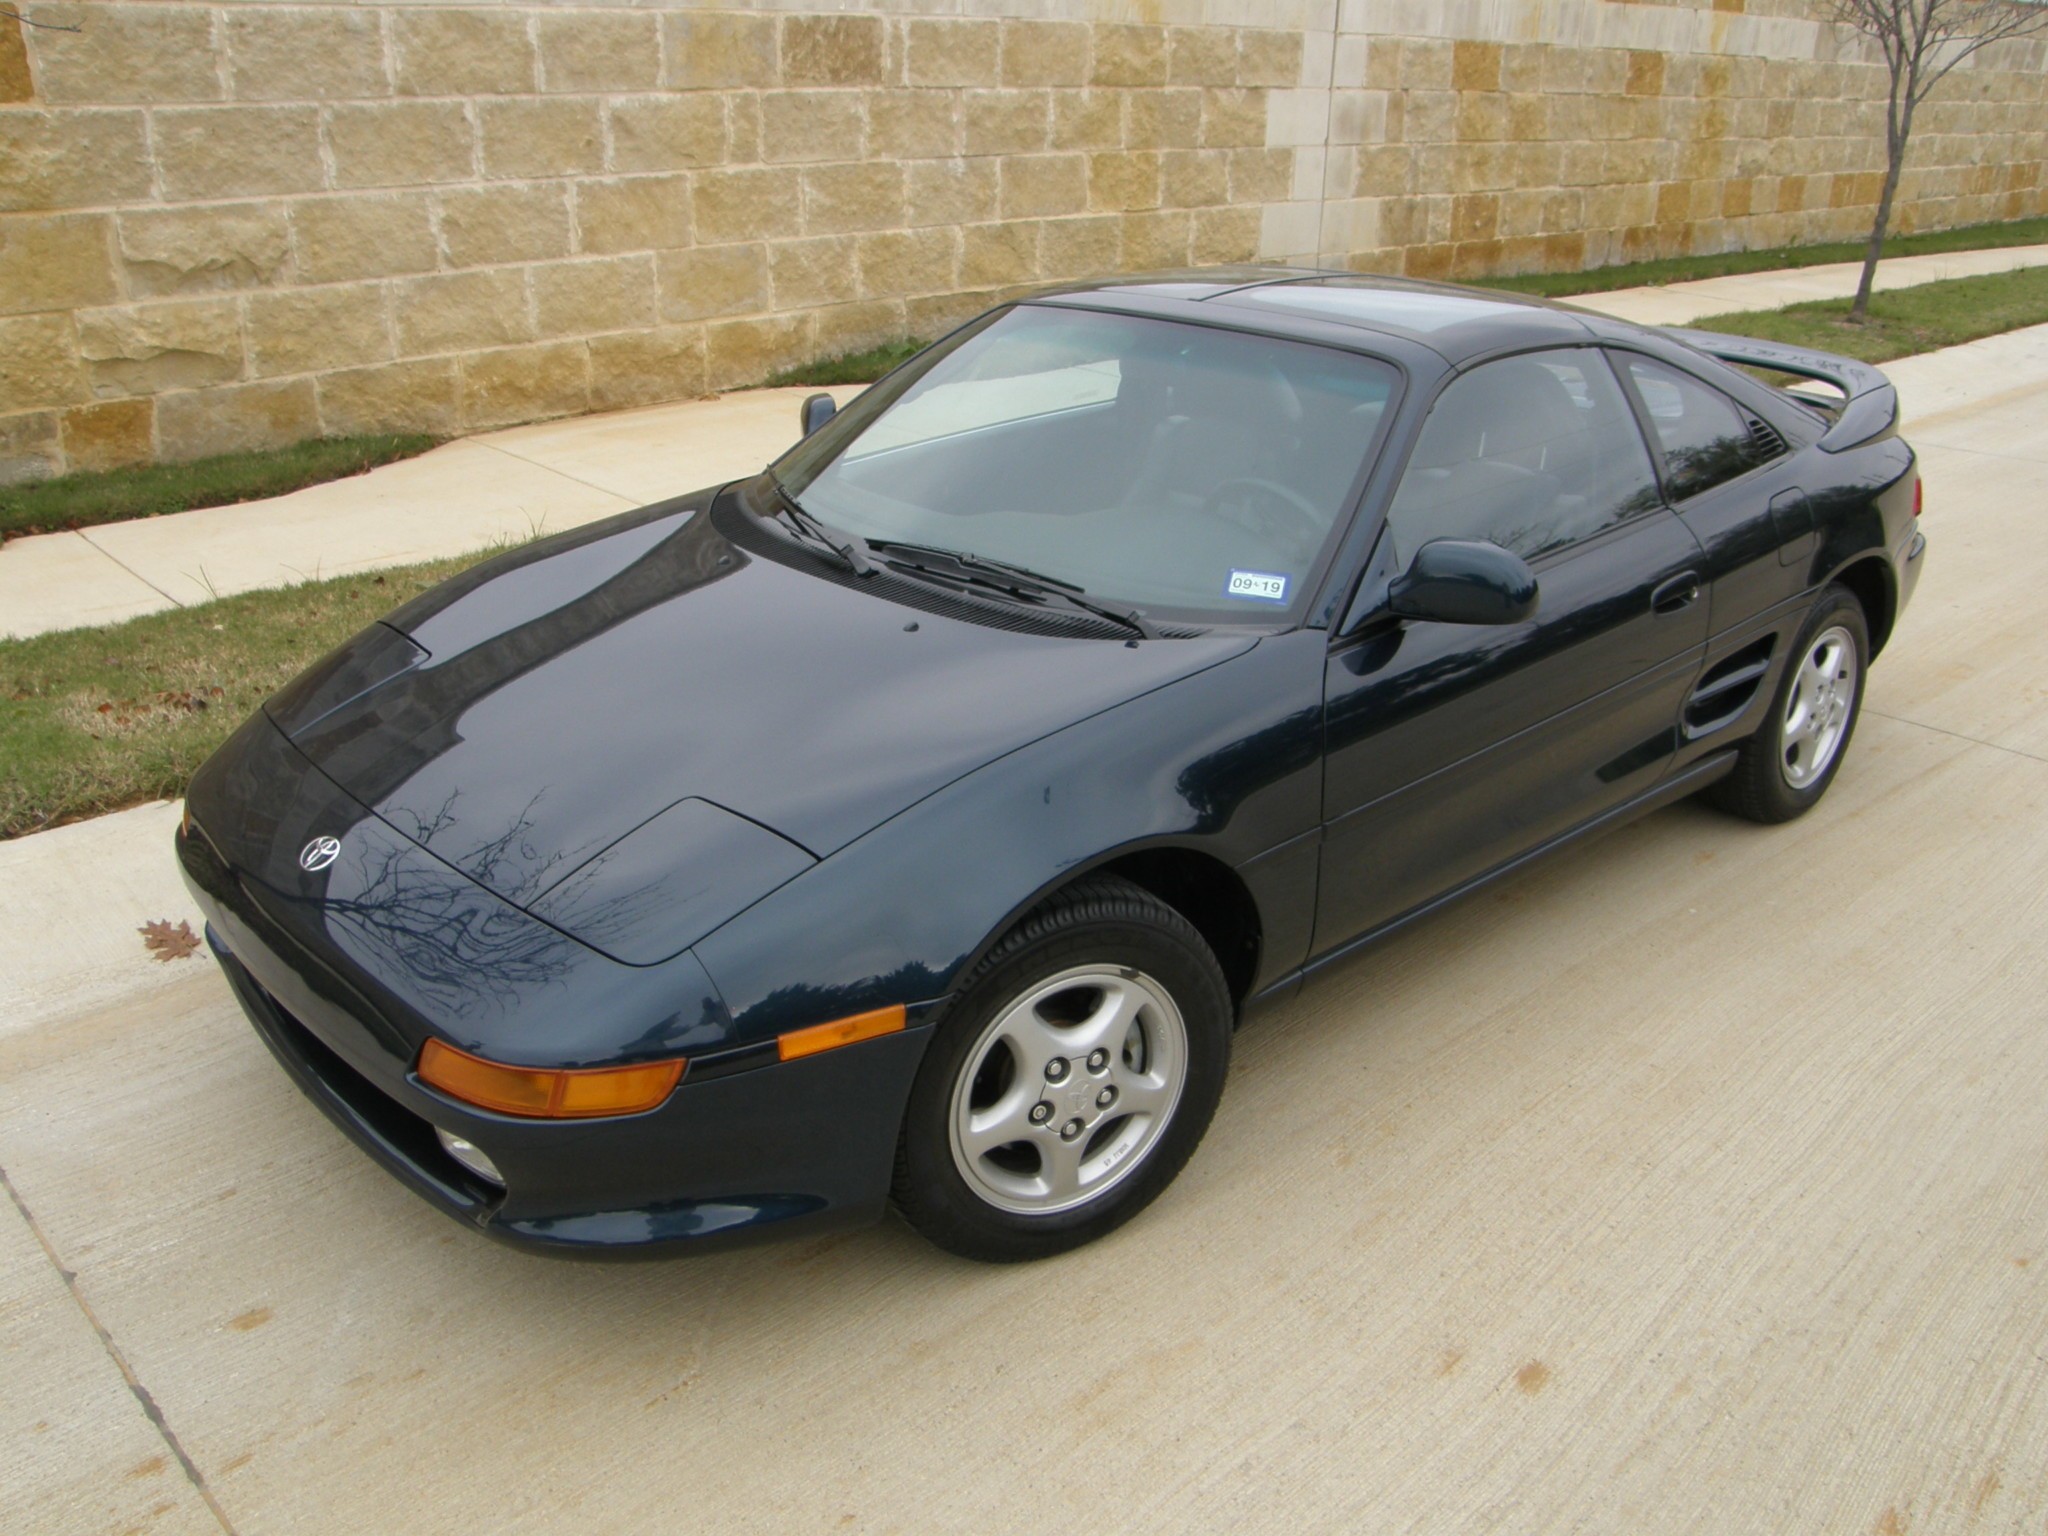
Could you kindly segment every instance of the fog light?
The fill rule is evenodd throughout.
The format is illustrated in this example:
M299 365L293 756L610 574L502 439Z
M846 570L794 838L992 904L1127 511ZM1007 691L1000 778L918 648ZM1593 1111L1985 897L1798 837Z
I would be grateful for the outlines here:
M439 1142L448 1155L464 1168L480 1178L500 1187L504 1187L505 1180L490 1158L479 1148L469 1141L437 1127L436 1132Z

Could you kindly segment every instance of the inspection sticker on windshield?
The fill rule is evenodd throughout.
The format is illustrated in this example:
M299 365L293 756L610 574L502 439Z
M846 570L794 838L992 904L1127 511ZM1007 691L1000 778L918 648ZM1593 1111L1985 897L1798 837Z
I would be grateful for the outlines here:
M1226 596L1276 602L1285 602L1289 579L1287 575L1232 569L1225 590Z

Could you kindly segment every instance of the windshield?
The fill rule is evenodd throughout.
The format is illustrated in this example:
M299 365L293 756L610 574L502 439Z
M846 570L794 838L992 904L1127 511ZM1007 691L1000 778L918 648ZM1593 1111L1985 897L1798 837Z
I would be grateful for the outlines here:
M783 457L775 472L813 518L867 540L909 542L1006 562L1081 587L1092 598L1201 622L1273 620L1292 613L1360 477L1398 376L1386 363L1329 348L1154 319L1024 305L1001 314L926 364L914 362Z

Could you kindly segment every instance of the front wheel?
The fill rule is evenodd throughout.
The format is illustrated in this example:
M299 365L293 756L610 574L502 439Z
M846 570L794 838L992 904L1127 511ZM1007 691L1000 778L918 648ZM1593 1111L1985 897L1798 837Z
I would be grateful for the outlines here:
M1199 1143L1221 1095L1229 1054L1233 1012L1224 978L1210 949L1182 916L1130 882L1097 875L1055 895L1023 920L976 969L942 1023L913 1087L899 1150L894 1198L911 1223L937 1245L972 1259L1011 1261L1049 1256L1099 1237L1136 1214L1170 1183Z
M1859 600L1843 586L1832 585L1825 590L1799 633L1765 723L1741 748L1735 769L1706 793L1721 808L1762 824L1782 823L1803 814L1821 799L1837 773L1859 716L1869 647L1867 623Z

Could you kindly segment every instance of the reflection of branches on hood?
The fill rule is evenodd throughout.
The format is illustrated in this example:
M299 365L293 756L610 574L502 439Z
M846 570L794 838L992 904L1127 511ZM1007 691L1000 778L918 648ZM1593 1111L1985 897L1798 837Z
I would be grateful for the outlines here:
M505 999L561 978L573 958L571 940L507 905L466 878L402 847L389 845L359 850L353 858L356 890L338 892L332 883L324 909L330 920L346 926L392 961L397 971L454 1014L467 1013L486 997Z
M549 877L568 857L560 849L542 857L527 837L534 825L533 812L547 793L545 789L536 792L505 831L460 855L433 846L434 840L462 824L454 812L461 790L452 791L430 818L423 818L407 807L394 807L388 817L410 839L447 860L493 891L499 891L517 906L538 898L553 882Z

